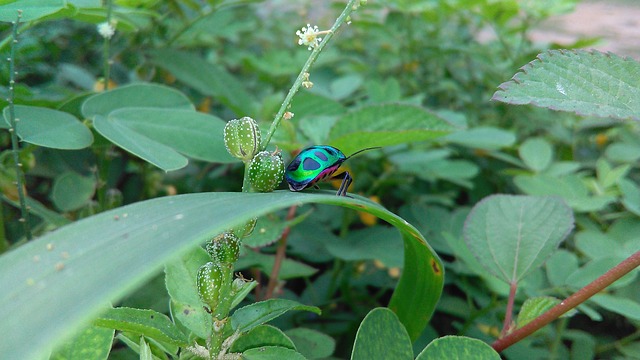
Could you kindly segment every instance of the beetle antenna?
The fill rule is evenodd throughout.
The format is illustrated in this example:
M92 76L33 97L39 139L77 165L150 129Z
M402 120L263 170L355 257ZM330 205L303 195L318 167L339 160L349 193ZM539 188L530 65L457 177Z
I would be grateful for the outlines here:
M360 153L365 151L377 149L381 149L383 147L377 146L379 147L370 147L359 150L347 157L345 160L350 158Z

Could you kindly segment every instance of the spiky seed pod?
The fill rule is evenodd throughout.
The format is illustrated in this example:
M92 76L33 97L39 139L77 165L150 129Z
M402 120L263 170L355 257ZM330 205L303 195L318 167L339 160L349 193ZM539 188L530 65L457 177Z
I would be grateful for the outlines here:
M224 272L220 264L216 264L212 262L209 262L199 267L196 280L197 288L201 299L213 312L217 309L221 300L221 295L224 279Z
M238 260L240 247L240 239L232 232L226 232L217 236L205 245L205 249L211 257L213 262L219 264L233 264Z
M267 151L261 151L253 159L249 167L249 180L253 190L260 192L271 192L282 182L284 174L284 163L281 154L278 152L271 153Z
M224 132L224 140L227 151L233 156L245 162L250 161L256 154L259 150L261 143L261 135L259 127L255 120L249 117L242 117L244 118L231 120L225 125Z

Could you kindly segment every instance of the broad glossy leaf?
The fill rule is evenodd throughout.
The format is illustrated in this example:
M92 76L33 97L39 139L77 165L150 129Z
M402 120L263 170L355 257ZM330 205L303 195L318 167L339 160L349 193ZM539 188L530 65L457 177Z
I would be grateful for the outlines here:
M421 107L397 104L386 104L365 106L341 116L336 122L330 132L328 143L340 149L347 155L351 154L358 150L368 147L381 146L389 146L433 139L447 134L458 129L443 119Z
M459 336L444 336L433 341L419 354L416 360L438 360L442 359L455 360L497 360L501 359L500 355L486 343L477 339Z
M286 312L294 310L307 311L313 312L319 315L321 312L318 307L304 305L292 300L276 298L254 303L238 309L231 315L231 325L234 330L238 330L242 332L248 331L254 328L278 317Z
M588 115L640 120L640 63L630 58L621 58L614 54L594 51L589 52L580 50L571 51L561 50L552 50L538 55L537 59L524 66L511 80L500 85L492 99L512 104L530 104L555 110L575 112L580 115Z
M150 139L167 146L191 158L212 162L222 162L226 163L238 161L229 154L224 145L223 130L226 122L214 116L190 110L150 108L125 108L112 111L108 116L108 120L119 125L124 126Z
M75 222L0 256L0 288L7 290L0 292L0 333L5 334L5 341L0 342L0 353L9 358L21 359L32 358L46 353L47 349L63 339L99 313L106 301L116 301L151 277L168 261L226 229L243 224L246 220L295 205L318 203L341 206L373 214L395 227L401 232L405 247L404 270L389 305L396 312L412 338L417 338L428 322L442 291L444 270L440 260L417 230L401 218L367 199L355 195L351 198L334 196L333 192L317 193L293 193L286 190L272 193L203 193L153 199L112 210Z
M18 120L16 124L17 134L22 141L32 144L40 146L58 149L68 150L85 148L91 145L93 141L93 137L89 129L71 114L51 109L33 106L15 105L15 116ZM5 125L10 123L10 116L9 107L5 107L3 111Z
M284 359L291 360L306 360L304 356L296 351L288 348L276 346L262 346L264 347L253 348L246 351L242 354L242 360L280 360Z
M573 228L573 212L560 198L554 197L513 196L508 195L493 195L484 199L474 206L465 223L463 234L468 247L487 271L508 284L518 283L525 275L541 266Z
M259 325L241 336L234 342L229 352L243 352L249 349L265 346L276 346L283 347L295 350L296 347L290 338L278 328L270 325Z
M295 328L286 331L286 335L293 341L296 346L296 349L304 356L308 359L326 358L332 356L335 349L335 345L336 341L331 337L316 330L304 328Z
M36 20L42 17L58 12L66 7L66 2L63 0L20 0L18 1L3 2L4 4L0 5L0 22L12 22L17 20L18 9L22 11L21 22L26 22Z
M95 360L100 360L107 359L112 347L115 330L91 325L86 328L67 341L60 347L51 355L50 360L63 360L72 359Z
M129 127L116 119L112 119L101 115L94 116L94 128L102 135L118 146L152 164L166 171L176 170L186 166L189 160L172 148L133 130Z
M57 208L65 212L79 209L88 204L95 192L96 185L96 181L94 177L83 176L73 171L68 171L55 178L51 195L51 196L54 203Z
M144 107L153 108L172 109L195 110L194 106L186 96L180 92L172 88L162 85L150 83L138 83L120 87L107 91L96 94L86 99L82 107L82 112L85 117L91 118L97 115L107 116L113 110L130 107Z
M203 94L213 96L215 100L221 102L230 108L239 116L254 116L257 108L257 103L253 96L242 86L242 82L234 77L223 68L218 65L205 60L195 53L190 53L169 49L157 49L151 52L151 61L170 72L179 80L199 91Z
M186 346L189 344L187 338L166 315L152 310L148 310L128 308L112 308L101 314L94 322L96 325L128 332L132 332L146 336L150 338L180 346Z
M407 359L413 359L413 354L412 343L407 331L394 313L388 309L384 308L377 308L370 311L361 323L357 332L351 356L351 360L392 359L398 360Z

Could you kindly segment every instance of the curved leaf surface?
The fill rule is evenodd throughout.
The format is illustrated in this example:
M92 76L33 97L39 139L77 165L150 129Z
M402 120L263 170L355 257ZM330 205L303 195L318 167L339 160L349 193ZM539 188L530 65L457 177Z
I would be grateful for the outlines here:
M381 146L389 146L433 139L447 134L458 129L447 121L421 107L401 104L377 104L363 107L348 113L338 119L330 131L328 143L340 149L347 155L366 147Z
M554 110L569 111L581 115L640 120L640 63L630 58L621 58L614 54L597 52L556 50L552 50L538 55L537 59L524 66L511 80L500 85L492 99L512 104L529 104Z
M59 229L0 256L0 319L0 333L5 334L0 346L0 353L9 358L21 359L42 356L53 346L103 310L108 301L117 300L140 285L160 269L163 264L226 229L239 225L252 218L295 205L314 203L336 205L370 213L393 225L401 232L405 247L404 271L391 299L390 308L394 309L412 339L417 338L433 312L442 290L443 282L443 264L418 231L404 220L375 203L358 196L352 198L338 197L331 193L293 193L286 190L272 193L200 193L153 199L112 210L79 221Z
M91 145L93 141L93 136L88 128L75 117L68 113L51 109L33 106L15 105L16 127L17 134L22 141L36 145L51 148L67 150L82 149ZM10 121L9 107L5 107L3 113L6 124L2 124L1 128L7 128Z

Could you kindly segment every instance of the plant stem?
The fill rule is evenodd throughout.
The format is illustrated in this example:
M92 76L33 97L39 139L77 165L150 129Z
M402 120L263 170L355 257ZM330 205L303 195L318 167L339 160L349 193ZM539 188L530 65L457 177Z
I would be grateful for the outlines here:
M103 57L104 87L103 91L107 91L109 89L110 69L111 62L110 59L110 38L105 36L103 46ZM106 0L105 6L107 11L106 16L106 23L111 27L112 9L112 4L111 0Z
M15 76L17 72L15 68L16 56L16 45L18 41L18 26L22 15L22 11L18 9L18 14L15 22L13 22L12 33L12 41L10 53L9 64L10 79L9 83L9 96L7 100L9 104L10 129L13 158L16 170L16 181L21 213L21 217L19 220L23 225L23 229L28 240L32 239L31 231L28 222L29 215L26 203L26 196L24 186L24 181L22 169L22 163L20 162L19 155L20 148L17 133L17 123L20 119L16 119L14 103L15 97Z
M491 346L498 352L502 351L515 343L528 336L575 307L579 305L640 265L640 251L638 251L604 274L569 297L526 325L514 331L508 335L495 341Z
M273 293L278 282L278 277L281 266L285 258L286 254L286 250L287 242L291 227L287 226L283 232L278 243L278 247L276 253L274 264L270 274L267 289L265 295L265 299L270 299L273 295ZM286 219L286 221L291 221L295 216L297 206L293 204L289 209Z
M513 312L513 308L515 300L515 297L517 289L517 283L513 281L510 285L509 297L506 310L505 317L502 330L501 329L500 337L505 336L511 328Z
M266 149L266 148L284 116L290 105L294 95L297 93L302 83L307 77L310 69L322 50L334 35L339 27L343 24L355 8L356 3L361 0L350 0L341 14L336 20L334 24L324 37L318 46L313 49L308 59L304 65L276 115L262 144L262 150Z

